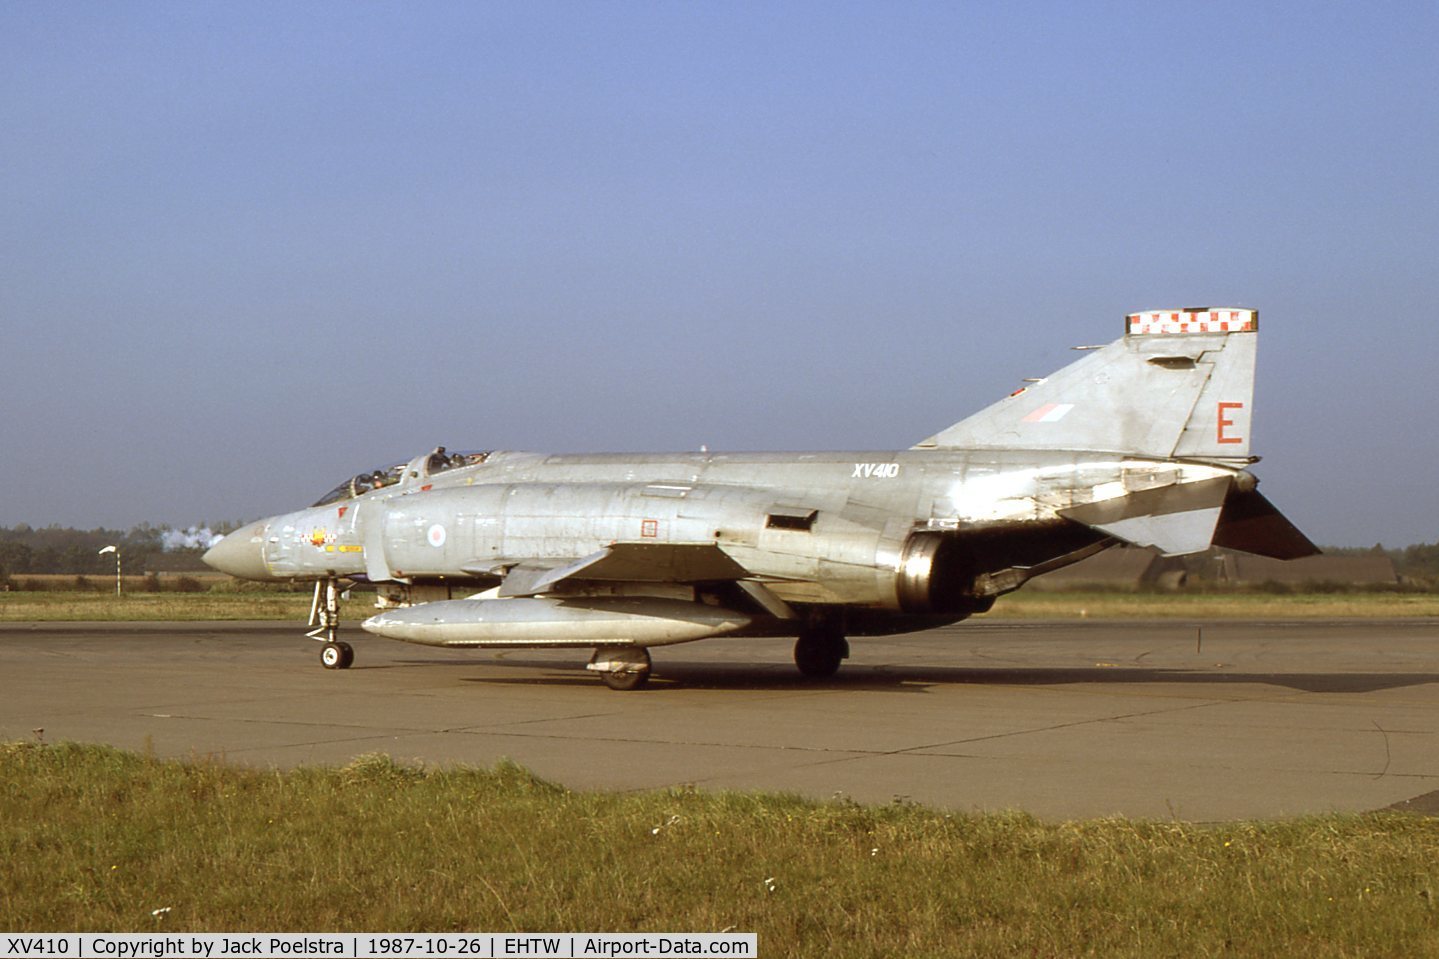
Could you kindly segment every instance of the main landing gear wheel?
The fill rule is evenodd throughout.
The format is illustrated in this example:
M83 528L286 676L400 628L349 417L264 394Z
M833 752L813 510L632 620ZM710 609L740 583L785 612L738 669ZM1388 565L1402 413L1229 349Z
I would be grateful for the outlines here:
M630 691L638 689L646 685L650 677L649 669L642 671L605 671L600 675L605 685L614 690L621 691Z
M819 679L832 677L837 672L843 660L849 657L849 647L846 639L838 630L822 629L802 632L795 643L794 660L801 674L806 677Z
M347 669L352 665L354 657L353 648L346 642L328 642L323 646L320 657L323 666L328 669Z
M641 688L649 681L651 670L651 659L647 650L641 647L597 650L586 668L598 672L603 683L609 688L620 691L629 691Z

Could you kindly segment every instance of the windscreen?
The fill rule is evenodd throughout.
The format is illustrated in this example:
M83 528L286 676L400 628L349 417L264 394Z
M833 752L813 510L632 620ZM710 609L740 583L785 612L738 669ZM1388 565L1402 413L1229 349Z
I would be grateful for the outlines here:
M409 463L403 462L358 474L332 489L311 506L317 507L358 497L374 490L384 488L400 482ZM440 447L425 460L425 473L432 476L455 469L482 463L489 457L491 451L469 451L447 452L444 447Z
M407 464L404 462L358 474L335 487L312 505L317 507L340 501L357 497L371 491L398 483Z

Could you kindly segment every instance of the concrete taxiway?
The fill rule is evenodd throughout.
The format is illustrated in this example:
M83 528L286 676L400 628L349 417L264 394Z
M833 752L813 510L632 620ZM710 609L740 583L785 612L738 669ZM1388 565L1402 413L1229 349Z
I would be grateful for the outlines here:
M351 630L357 664L344 672L320 668L317 646L290 624L0 624L0 738L98 742L175 757L212 757L255 765L339 764L373 751L428 763L489 764L505 756L572 788L638 789L693 784L702 788L779 790L868 802L913 801L956 810L1022 809L1050 819L1117 815L1205 821L1375 809L1397 804L1429 809L1439 788L1439 620L1317 623L1006 623L981 620L910 636L852 640L853 657L832 681L804 681L793 668L787 641L718 639L654 650L655 680L642 692L611 692L583 668L584 651L449 652L373 639Z

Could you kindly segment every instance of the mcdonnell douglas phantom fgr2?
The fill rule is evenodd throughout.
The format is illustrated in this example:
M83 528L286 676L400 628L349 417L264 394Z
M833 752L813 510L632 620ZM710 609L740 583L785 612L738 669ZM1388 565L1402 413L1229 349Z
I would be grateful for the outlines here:
M203 557L210 566L242 578L276 581L314 580L310 636L322 641L321 663L332 670L350 667L354 651L337 637L341 592L356 584L374 585L379 610L362 628L383 637L446 648L592 647L589 665L612 689L640 688L651 675L650 647L722 636L792 637L797 668L807 677L830 677L849 654L848 638L930 629L981 613L1030 579L1124 542L1179 556L1218 546L1284 559L1314 554L1316 547L1257 491L1249 449L1258 313L1245 309L1187 308L1129 314L1124 336L1075 362L903 451L550 455L519 452L434 452L347 480L310 507L252 523L219 541Z

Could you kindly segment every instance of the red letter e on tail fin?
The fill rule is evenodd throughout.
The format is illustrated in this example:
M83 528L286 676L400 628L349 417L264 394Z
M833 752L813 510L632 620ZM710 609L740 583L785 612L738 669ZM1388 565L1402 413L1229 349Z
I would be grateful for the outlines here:
M1217 407L1217 431L1216 442L1220 444L1241 444L1243 441L1242 437L1228 434L1226 428L1235 426L1235 422L1226 415L1229 410L1242 409L1245 404L1237 402L1218 402Z

